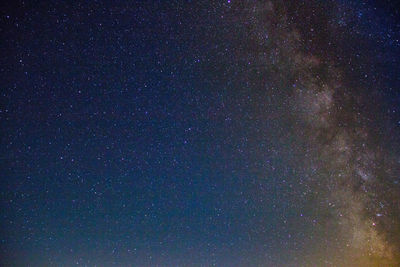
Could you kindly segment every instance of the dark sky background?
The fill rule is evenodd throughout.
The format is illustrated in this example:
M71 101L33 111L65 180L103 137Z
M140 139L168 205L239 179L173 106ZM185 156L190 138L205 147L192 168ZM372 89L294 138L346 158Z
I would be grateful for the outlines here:
M1 9L0 196L1 205L0 234L1 266L388 266L400 266L400 12L395 1L286 1L226 0L215 1L2 1Z

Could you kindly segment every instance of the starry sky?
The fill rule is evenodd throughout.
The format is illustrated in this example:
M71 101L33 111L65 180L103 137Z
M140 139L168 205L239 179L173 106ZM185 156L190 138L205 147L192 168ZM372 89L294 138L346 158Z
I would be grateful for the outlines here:
M3 1L0 10L1 57L0 106L0 266L400 266L400 12L395 1L312 0L284 1L279 0L171 1Z

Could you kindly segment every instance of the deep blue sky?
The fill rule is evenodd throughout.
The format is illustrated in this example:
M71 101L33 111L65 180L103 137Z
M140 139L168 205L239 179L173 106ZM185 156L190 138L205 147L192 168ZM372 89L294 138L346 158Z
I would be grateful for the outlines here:
M393 1L298 1L289 4L278 1L232 1L164 1L126 2L84 1L69 3L59 1L25 2L4 2L1 9L1 164L1 266L8 266L218 266L319 266L353 264L361 266L398 263L400 252L399 228L400 118L400 19Z

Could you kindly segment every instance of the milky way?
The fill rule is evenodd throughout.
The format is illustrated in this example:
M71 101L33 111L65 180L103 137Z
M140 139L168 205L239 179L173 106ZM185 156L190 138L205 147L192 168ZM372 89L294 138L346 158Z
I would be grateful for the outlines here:
M331 257L325 264L353 266L386 265L395 266L399 261L399 210L400 192L398 187L399 163L399 151L392 148L384 148L381 143L382 134L372 133L368 119L360 110L359 105L372 105L367 91L380 88L362 88L364 92L359 93L354 86L346 84L343 77L347 74L336 66L328 47L325 55L314 54L305 49L306 43L314 41L304 39L299 28L302 24L290 24L286 7L279 2L267 2L253 5L248 14L252 23L254 38L259 42L260 50L265 50L262 57L258 58L262 68L271 69L276 67L283 80L289 79L292 83L291 96L292 100L290 109L297 123L294 127L305 143L304 165L307 173L306 183L310 189L303 194L316 194L319 202L314 204L326 212L326 218L320 219L328 230L325 234L334 236L326 251ZM328 27L317 31L326 31L331 35L336 33L331 25L313 25L318 28ZM335 6L333 12L340 7ZM315 31L311 27L308 31Z
M339 0L279 1L231 0L221 1L79 1L70 2L43 1L39 4L12 1L2 7L0 31L2 35L1 93L0 196L1 219L0 236L1 266L384 266L400 266L400 10L393 1L345 1Z

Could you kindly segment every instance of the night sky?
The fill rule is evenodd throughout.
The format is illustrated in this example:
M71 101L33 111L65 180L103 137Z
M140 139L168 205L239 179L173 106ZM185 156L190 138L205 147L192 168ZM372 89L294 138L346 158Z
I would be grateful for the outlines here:
M1 55L0 72L0 266L400 266L400 10L394 1L310 0L289 1L273 0L176 1L2 1L0 12Z

